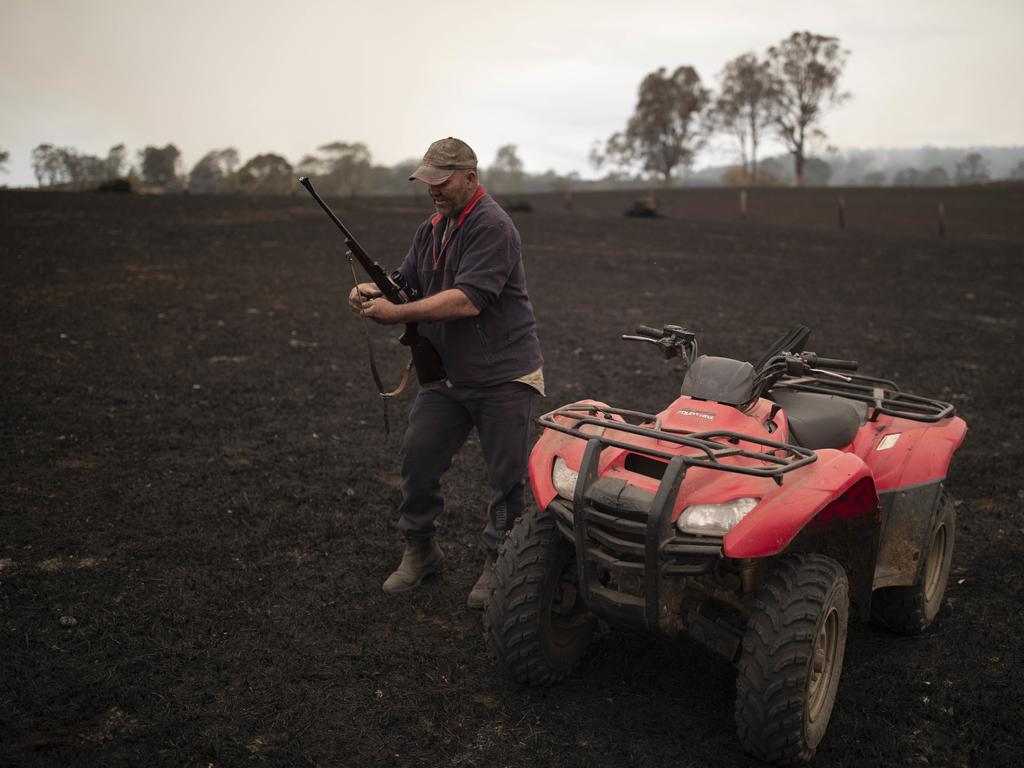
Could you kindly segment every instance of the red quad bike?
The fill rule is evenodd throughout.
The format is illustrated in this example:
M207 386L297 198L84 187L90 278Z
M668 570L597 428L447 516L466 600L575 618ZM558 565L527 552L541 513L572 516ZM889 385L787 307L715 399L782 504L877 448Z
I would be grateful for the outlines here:
M670 324L659 330L643 326L630 339L651 343L688 364L679 397L658 414L622 410L590 399L563 406L539 418L545 430L530 455L530 480L539 509L528 511L504 541L495 566L496 585L485 615L488 642L504 672L519 682L544 685L561 679L579 663L600 618L615 626L694 639L736 663L738 671L735 717L741 746L763 760L782 764L809 761L826 731L840 678L851 601L860 616L899 633L920 633L936 618L948 580L955 535L955 507L942 488L952 456L965 437L966 424L948 403L904 393L892 381L834 372L857 370L855 362L824 358L803 350L811 331L799 325L777 341L757 364L697 354L696 334Z

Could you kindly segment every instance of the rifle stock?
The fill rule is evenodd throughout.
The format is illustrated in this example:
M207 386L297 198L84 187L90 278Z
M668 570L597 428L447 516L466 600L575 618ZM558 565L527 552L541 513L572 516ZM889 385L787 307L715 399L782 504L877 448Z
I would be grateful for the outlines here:
M396 304L407 303L417 298L415 291L411 290L400 273L396 271L389 274L376 262L371 258L341 221L317 193L308 177L300 177L299 181L316 201L343 234L348 253L356 259L380 290L384 298ZM428 339L419 334L416 322L405 324L405 330L399 339L400 343L410 348L413 362L420 385L430 384L447 378L443 363L436 349Z

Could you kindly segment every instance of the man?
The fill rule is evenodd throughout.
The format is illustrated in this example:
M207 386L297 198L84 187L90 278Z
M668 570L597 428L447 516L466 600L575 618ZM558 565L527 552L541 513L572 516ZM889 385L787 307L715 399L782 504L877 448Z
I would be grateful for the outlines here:
M470 608L483 608L490 595L493 563L499 540L522 513L532 405L543 389L542 360L533 311L527 292L518 231L509 217L478 182L476 154L464 141L450 137L432 143L411 179L427 185L436 213L418 228L412 245L399 270L420 299L397 306L384 298L373 283L359 284L348 297L353 310L383 324L418 322L419 333L431 341L442 358L449 379L420 389L411 411L401 453L402 493L399 528L406 540L402 562L383 584L384 592L397 593L418 587L425 578L441 570L443 555L434 539L435 521L444 508L440 479L473 427L477 429L487 469L491 495L482 540L485 556L484 569L466 601Z

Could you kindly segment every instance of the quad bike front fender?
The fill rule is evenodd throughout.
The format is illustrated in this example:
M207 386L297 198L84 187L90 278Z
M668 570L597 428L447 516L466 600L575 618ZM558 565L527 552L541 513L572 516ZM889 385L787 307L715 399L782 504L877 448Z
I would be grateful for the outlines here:
M817 451L818 461L787 478L778 492L766 498L724 538L723 553L729 558L760 558L773 556L785 550L809 523L816 520L822 525L855 518L869 518L876 524L880 521L878 498L870 471L861 459L852 454L833 450Z
M878 555L882 519L879 499L870 470L856 455L834 451L819 451L817 463L803 470L807 475L764 502L725 537L723 548L725 556L740 558L766 558L785 551L825 554L840 563L848 576L851 598L865 622L869 617L876 559Z

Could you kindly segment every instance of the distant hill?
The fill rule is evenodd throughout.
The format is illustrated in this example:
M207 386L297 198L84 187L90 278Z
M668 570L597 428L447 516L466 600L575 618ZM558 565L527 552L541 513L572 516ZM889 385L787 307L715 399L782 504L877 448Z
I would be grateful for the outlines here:
M885 184L891 184L893 179L899 172L909 168L924 172L939 166L953 179L956 165L971 153L979 153L987 163L989 178L994 181L1008 178L1011 169L1024 160L1024 146L932 147L926 146L915 148L872 148L841 150L816 156L829 165L830 173L827 182L829 186L860 186L865 184L865 176L874 173L881 174ZM699 169L690 176L688 183L694 185L719 184L722 176L732 165L717 165ZM760 163L787 182L792 182L792 159L787 153L762 159Z

